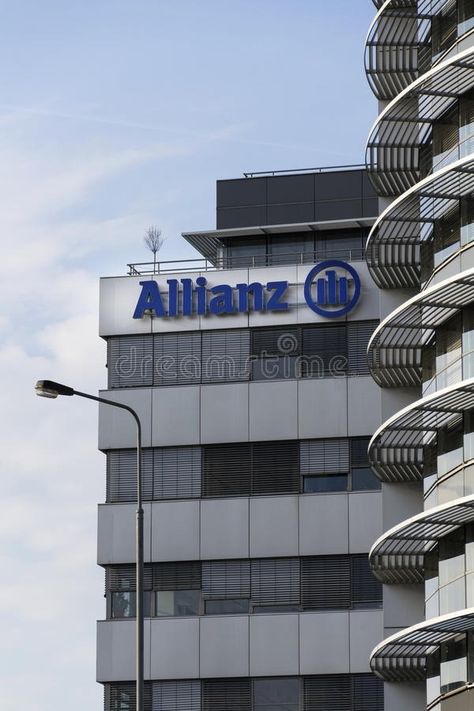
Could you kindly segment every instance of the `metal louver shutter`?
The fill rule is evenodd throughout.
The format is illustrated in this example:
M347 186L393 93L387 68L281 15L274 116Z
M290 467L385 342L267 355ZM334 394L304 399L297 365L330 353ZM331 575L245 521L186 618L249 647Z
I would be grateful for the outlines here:
M153 565L153 590L158 591L201 589L201 564L198 560L190 562L181 562L159 563Z
M201 493L201 447L170 447L154 450L153 483L153 499L168 498L187 498L200 497Z
M203 453L204 463L203 496L223 496L250 495L251 463L251 449L249 444L236 444L234 445L221 445L204 447Z
M132 591L136 591L136 568L134 564L124 565L108 566L106 569L106 592ZM153 570L151 565L147 564L144 567L144 589L148 591L152 590L153 578Z
M251 351L253 356L259 357L270 356L280 356L282 355L295 356L299 355L301 351L301 333L300 328L284 327L261 329L252 329L252 346Z
M107 453L107 503L112 503L126 501L136 501L137 497L137 485L136 474L137 454L135 449L125 450L112 450ZM152 500L153 484L152 472L153 468L153 450L149 449L142 449L142 495L144 500Z
M253 454L252 493L257 494L290 493L299 493L299 445L297 441L287 441L283 442L257 443L252 446Z
M367 349L369 341L373 333L379 322L375 320L369 321L356 321L347 323L348 335L348 374L353 376L356 375L370 375L367 356Z
M202 336L202 383L247 381L249 377L250 335L248 329L232 329L228 330L203 331Z
M145 335L112 337L108 339L107 345L108 355L107 359L108 367L108 388L140 387L151 386L153 382L153 337L150 333Z
M331 556L307 557L301 559L301 572L302 606L304 610L319 609L347 609L351 607L351 573L349 555Z
M186 332L184 333L154 334L154 385L174 385L200 383L201 374L201 332Z
M202 590L204 599L223 599L250 598L250 562L247 560L235 560L233 561L204 561L202 564Z
M347 674L335 675L304 677L304 707L305 711L353 711L352 704L351 676Z
M347 373L347 332L345 324L308 327L302 329L302 377L321 377L326 375L339 376Z
M123 682L121 683L114 683L107 685L105 696L106 702L105 707L105 711L136 711L136 687L135 682ZM145 682L144 687L144 711L152 711L152 687L150 682Z
M382 603L382 584L376 579L371 570L368 559L368 555L351 555L351 564L352 592L351 594L353 605L362 606L365 604L372 605L377 605Z
M183 681L152 682L152 689L153 711L200 711L201 707L201 685L200 681Z
M252 603L259 606L288 605L300 605L300 562L298 558L281 559L255 559L251 561L251 595Z
M300 466L301 474L345 473L349 471L349 441L346 439L325 439L323 440L308 440L300 442Z
M203 711L251 711L251 680L247 678L241 679L202 680L202 707Z
M358 675L352 675L352 688L353 698L352 711L383 711L384 707L384 694L383 681L379 679L372 674L360 674Z
M368 446L371 438L362 438L360 439L352 439L350 443L351 455L351 467L369 467L368 450Z

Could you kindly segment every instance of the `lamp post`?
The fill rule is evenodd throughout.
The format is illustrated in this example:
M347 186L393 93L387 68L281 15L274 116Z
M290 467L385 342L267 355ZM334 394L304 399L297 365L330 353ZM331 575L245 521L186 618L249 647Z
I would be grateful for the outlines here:
M48 398L55 398L59 395L68 396L74 395L125 410L133 416L137 429L137 498L136 521L136 711L144 711L144 623L143 590L144 567L143 556L143 521L144 515L142 503L142 473L141 462L142 458L141 429L140 419L135 411L127 405L111 400L75 390L68 386L48 380L41 380L36 383L35 389L37 395Z

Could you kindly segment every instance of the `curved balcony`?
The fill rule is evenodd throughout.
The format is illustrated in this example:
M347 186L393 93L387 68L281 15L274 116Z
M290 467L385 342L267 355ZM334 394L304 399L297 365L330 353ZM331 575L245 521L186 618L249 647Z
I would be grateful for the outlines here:
M474 377L446 388L413 403L403 409L387 420L375 433L370 442L368 452L371 465L378 477L385 482L419 481L423 474L423 447L431 442L439 429L450 424L465 412L474 408Z
M439 540L461 526L474 520L474 495L470 495L430 509L414 516L406 520L387 531L375 542L370 551L369 558L375 576L383 583L392 584L420 583L424 581L424 556L434 548Z
M366 250L367 263L373 279L380 288L412 288L419 287L421 272L420 248L422 243L430 238L434 222L442 217L455 206L460 198L471 194L474 190L474 155L470 154L439 170L418 183L399 197L380 215L369 234Z
M404 387L419 386L421 382L421 362L423 349L432 339L437 328L463 308L474 300L474 269L470 269L429 288L404 303L383 320L371 337L368 347L368 361L372 376L381 387Z
M431 28L431 18L443 4L443 0L418 2L414 0L388 0L374 3L380 8L369 29L365 50L365 70L370 87L377 98L381 100L390 100L418 78L420 67L428 68L431 60L430 32Z
M424 680L426 676L427 657L437 651L440 645L453 639L460 633L474 629L474 607L458 612L440 616L407 628L387 638L374 649L370 658L370 665L373 672L380 678L386 681L411 681Z
M396 97L378 117L369 135L366 153L366 166L378 195L385 196L397 195L409 189L420 179L420 148L429 140L432 124L456 102L458 98L474 86L474 48L469 48L440 62L413 82Z

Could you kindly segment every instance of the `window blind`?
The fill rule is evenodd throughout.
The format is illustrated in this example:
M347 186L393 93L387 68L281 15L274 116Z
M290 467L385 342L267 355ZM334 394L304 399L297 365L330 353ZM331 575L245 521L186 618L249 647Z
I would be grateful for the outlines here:
M302 606L303 610L320 609L347 609L351 607L351 577L350 558L347 554L340 556L325 556L301 558L301 580Z
M201 379L201 332L154 334L154 375L153 386L192 384L199 383Z
M234 329L220 330L202 332L202 383L245 381L249 379L250 333L248 329Z
M251 593L252 603L257 606L274 605L300 605L300 562L298 558L281 559L252 559L251 564Z
M201 684L199 680L179 681L152 682L152 711L200 711L201 707Z
M204 467L203 486L203 496L218 496L249 495L251 478L251 445L246 444L214 445L204 447L203 452Z
M349 439L339 439L307 440L300 441L300 466L301 474L334 473L344 473L349 471Z
M367 356L367 349L369 341L373 333L379 322L374 320L369 321L351 321L347 323L348 353L348 373L352 376L361 376L370 374Z
M107 340L108 384L108 388L146 387L153 385L153 334L142 335L112 337Z
M202 711L251 711L251 680L248 677L239 679L202 680Z
M202 587L204 599L223 599L250 598L250 560L232 560L230 561L203 561L202 566Z

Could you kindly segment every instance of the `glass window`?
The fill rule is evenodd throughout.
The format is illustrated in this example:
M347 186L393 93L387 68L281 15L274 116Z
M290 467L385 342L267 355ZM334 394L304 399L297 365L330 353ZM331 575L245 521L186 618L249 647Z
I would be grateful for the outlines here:
M439 602L440 614L442 615L462 609L466 607L465 594L465 579L464 576L451 582L440 588L439 593Z
M379 490L381 487L381 482L374 473L370 467L359 467L351 469L352 485L352 491L371 490Z
M461 422L454 428L440 430L438 434L438 455L437 462L438 478L454 469L463 462L463 426Z
M461 368L462 344L462 315L458 314L437 330L436 337L436 363L437 389L443 388L462 379Z
M175 591L156 591L156 616L194 616L199 615L200 609L200 599L201 595L200 590L179 590Z
M300 680L296 678L274 678L270 679L256 679L253 683L253 691L254 711L298 711L299 707L300 685Z
M267 262L267 245L265 237L249 237L244 239L241 237L227 240L225 252L225 263L227 267L235 268L249 266L265 266Z
M347 491L348 474L338 473L336 474L308 475L303 477L303 493L315 493Z
M214 614L245 614L249 612L249 599L226 599L224 600L207 600L205 603L205 614L213 615Z
M451 642L442 644L440 648L440 663L441 693L443 694L462 686L467 682L467 662L466 635L463 634Z
M461 245L463 246L470 243L474 240L474 199L469 196L461 199L461 211L460 209L461 217Z
M122 618L135 617L135 593L130 591L111 592L111 614L112 618Z
M268 237L269 251L269 263L273 265L278 264L296 264L305 263L313 260L314 252L314 238L312 234L294 233L295 234L277 235L272 235Z
M439 583L441 587L449 583L459 577L464 575L465 565L465 539L464 528L460 528L439 542Z
M364 236L361 231L355 230L346 233L338 232L322 232L317 235L316 242L316 259L337 258L347 260L362 258L364 243Z
M111 593L111 618L133 618L136 614L136 606L135 591L119 591ZM144 603L144 616L149 617L151 613L151 593L148 591L144 591L143 597Z
M474 3L470 0L458 0L458 36L460 36L468 31L474 27Z

